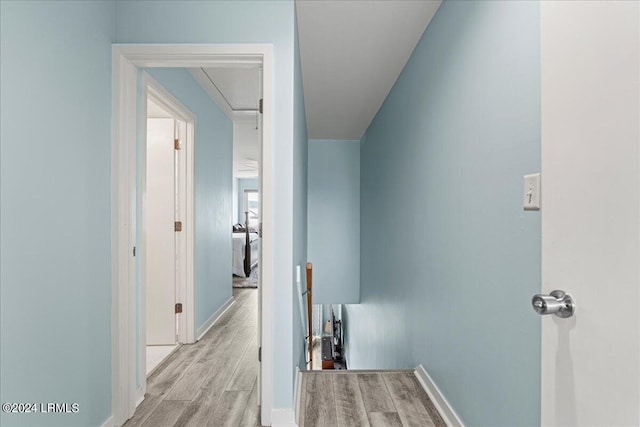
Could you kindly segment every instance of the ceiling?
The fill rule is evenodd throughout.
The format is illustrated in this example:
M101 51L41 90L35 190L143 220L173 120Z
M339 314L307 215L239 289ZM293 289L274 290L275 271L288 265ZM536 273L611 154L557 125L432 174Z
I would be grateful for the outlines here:
M308 135L310 139L360 139L368 127L405 65L417 43L440 5L441 0L378 0L374 1L354 0L295 0ZM256 124L258 103L262 93L261 82L262 69L254 64L232 68L224 67L199 68L189 69L194 77L234 123L234 177L256 177L260 146Z
M246 121L236 121L233 125L234 138L233 157L233 176L237 178L254 178L258 177L259 141L259 137L258 130L254 122Z
M422 0L418 1L393 0L364 1L360 0L296 0L297 20L308 135L310 139L360 139L368 127L405 65L417 43L440 5L441 1Z
M211 83L216 87L223 97L225 101L233 111L256 111L258 107L258 103L261 96L261 70L256 67L251 68L203 68L202 70Z

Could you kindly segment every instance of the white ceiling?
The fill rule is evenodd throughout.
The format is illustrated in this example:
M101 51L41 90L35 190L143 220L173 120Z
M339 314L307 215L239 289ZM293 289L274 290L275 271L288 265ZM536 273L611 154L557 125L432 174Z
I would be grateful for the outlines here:
M239 178L254 178L258 177L259 141L259 135L255 123L250 121L235 121L233 125L233 176Z
M328 0L296 0L300 52L308 134L310 139L360 139L391 89L441 2L428 0L411 1L401 0L381 0L373 1L351 0L334 1Z
M312 139L360 139L391 89L424 31L439 7L441 0L296 0L299 41L308 135ZM261 68L255 64L234 68L216 67L190 69L193 76L234 123L234 177L257 177L257 161L260 151L258 134L255 128L258 101L261 97Z
M261 73L259 68L204 68L203 71L209 79L217 88L224 98L227 104L235 111L239 111L243 110L254 111L258 108L258 103L261 96L260 83Z

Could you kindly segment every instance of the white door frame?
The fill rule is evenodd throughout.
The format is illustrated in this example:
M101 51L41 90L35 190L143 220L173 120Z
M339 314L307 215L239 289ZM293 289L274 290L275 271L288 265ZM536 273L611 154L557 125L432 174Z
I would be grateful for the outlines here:
M147 99L151 99L173 115L177 119L186 122L186 133L181 150L184 156L180 163L185 169L184 178L179 180L180 207L181 215L180 219L183 223L183 231L176 234L179 257L177 261L176 293L177 301L183 303L183 311L180 316L177 340L179 344L189 344L195 342L194 238L195 240L194 185L195 115L174 96L146 72L142 72L141 81L141 143L140 157L138 161L139 191L138 196L140 213L139 217L143 218L136 252L140 277L140 289L138 335L142 340L146 335L146 255L146 194L146 156L147 144L146 135ZM139 404L146 392L146 346L138 345L138 386L136 399Z
M273 115L273 46L268 44L114 44L112 54L113 73L112 102L112 345L112 411L114 424L121 425L134 414L136 406L136 318L136 259L133 255L133 248L136 243L136 144L138 133L137 103L139 86L138 75L139 68L160 67L175 67L240 66L261 64L263 68L263 99L264 107L263 120L261 180L262 186L262 222L261 305L259 336L262 348L262 362L260 366L261 384L261 420L264 425L271 425L272 395L272 347L273 243Z

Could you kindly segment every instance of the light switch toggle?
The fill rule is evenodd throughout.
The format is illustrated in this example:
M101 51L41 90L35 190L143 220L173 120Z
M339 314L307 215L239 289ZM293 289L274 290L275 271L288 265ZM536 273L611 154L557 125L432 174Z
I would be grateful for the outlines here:
M525 210L540 210L540 203L541 177L539 172L536 174L524 175L524 197L523 206Z

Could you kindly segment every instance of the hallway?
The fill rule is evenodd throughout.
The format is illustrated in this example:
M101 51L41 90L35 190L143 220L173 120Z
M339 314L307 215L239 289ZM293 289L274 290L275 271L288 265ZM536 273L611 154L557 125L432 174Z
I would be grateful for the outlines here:
M259 424L256 388L258 367L256 335L257 329L257 289L233 289L235 302L200 341L192 345L184 345L171 355L147 380L147 392L145 398L125 427L139 426L152 427L173 426L255 426Z

